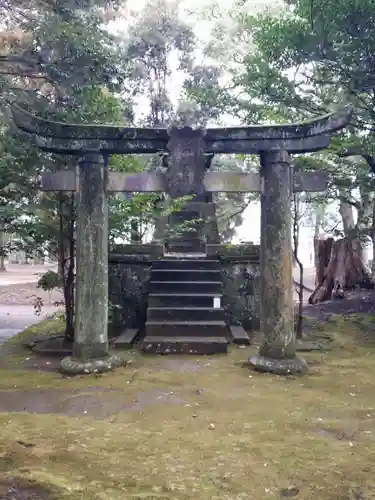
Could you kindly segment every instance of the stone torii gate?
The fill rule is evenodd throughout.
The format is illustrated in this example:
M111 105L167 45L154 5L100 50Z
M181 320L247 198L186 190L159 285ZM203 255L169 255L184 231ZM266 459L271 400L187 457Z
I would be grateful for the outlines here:
M347 108L301 124L228 128L214 128L205 130L177 129L124 128L120 126L76 125L42 120L14 106L13 111L14 121L20 129L36 136L36 142L42 150L52 153L76 155L79 159L76 172L59 172L42 175L42 189L49 191L77 191L77 260L75 338L72 357L65 358L61 364L61 371L68 373L84 373L110 370L119 364L119 359L109 355L107 328L108 306L108 243L107 192L167 192L173 197L191 194L201 203L204 193L225 192L261 192L261 257L260 261L261 289L261 329L264 340L258 354L250 358L250 363L258 370L280 373L301 373L307 370L306 362L296 357L292 287L291 196L293 191L324 191L327 183L326 175L318 172L293 173L290 154L312 152L328 147L331 134L345 127L351 116L351 110ZM113 154L141 154L169 152L171 162L167 173L128 173L108 172L108 155ZM205 172L206 163L205 156L220 153L250 153L259 155L261 164L260 175L253 173Z

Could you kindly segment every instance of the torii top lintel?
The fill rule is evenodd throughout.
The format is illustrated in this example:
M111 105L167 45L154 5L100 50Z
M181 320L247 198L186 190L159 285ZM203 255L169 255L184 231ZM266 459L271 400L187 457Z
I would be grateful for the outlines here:
M156 153L168 150L167 145L170 138L170 131L165 128L126 128L115 125L83 125L65 123L46 120L35 116L14 105L12 111L15 123L22 130L36 136L38 146L45 151L66 154L79 154L85 151L95 150L110 154ZM345 127L350 120L353 110L349 107L344 107L339 111L327 114L312 120L297 124L261 125L226 128L208 128L204 132L205 153L258 153L262 151L284 149L292 153L296 153L316 151L325 148L329 143L331 134Z

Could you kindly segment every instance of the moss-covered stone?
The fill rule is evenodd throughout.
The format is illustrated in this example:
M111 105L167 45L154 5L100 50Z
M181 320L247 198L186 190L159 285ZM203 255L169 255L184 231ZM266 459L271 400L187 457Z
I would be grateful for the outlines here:
M290 165L290 157L286 151L263 153L262 158L261 174L263 181L261 197L261 250L260 269L262 282L261 291L261 308L260 325L263 336L263 343L260 348L259 354L250 361L258 369L280 373L289 373L295 370L299 372L307 369L304 363L297 360L296 355L296 343L294 323L294 309L292 285L292 262L291 217L292 171Z
M260 286L259 263L251 262L232 262L228 259L222 261L223 299L223 306L225 311L226 323L230 325L240 325L249 330L258 330L260 323Z
M109 288L110 318L109 332L110 336L116 335L122 330L129 328L143 329L146 320L147 308L148 286L151 272L152 262L161 257L162 253L162 245L124 245L113 248L109 256Z
M78 139L131 140L141 142L147 140L163 140L167 142L171 135L166 129L136 128L126 128L120 125L78 124L72 124L43 119L29 113L15 105L12 110L14 120L18 127L27 132L45 137ZM337 111L322 116L312 118L299 123L289 124L263 125L255 125L244 127L211 128L206 131L205 138L208 143L223 140L227 143L226 152L231 153L229 139L236 141L243 140L281 139L294 139L318 136L327 133L331 133L344 127L351 118L352 108L347 107ZM176 129L180 131L185 129Z
M93 345L102 344L104 353L108 348L108 212L107 197L105 192L106 180L106 172L102 156L97 153L85 155L80 162L78 170L77 217L77 268L76 291L75 328L75 343L83 345Z
M260 258L260 245L248 244L233 245L229 244L207 244L207 257L217 257L224 262L229 262L227 261L236 262L246 262L259 264Z
M266 357L257 354L250 357L249 360L250 365L257 371L274 373L274 374L281 375L305 374L308 370L308 366L307 362L303 359L295 356L291 358L273 358L268 356Z
M60 370L62 374L69 375L89 374L96 373L102 373L111 371L123 365L125 362L116 356L108 355L102 358L88 359L86 360L74 357L67 357L62 360L60 366Z

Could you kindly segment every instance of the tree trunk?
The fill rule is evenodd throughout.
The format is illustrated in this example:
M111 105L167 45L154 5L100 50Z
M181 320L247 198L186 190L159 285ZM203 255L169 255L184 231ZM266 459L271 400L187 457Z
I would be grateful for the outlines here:
M74 276L75 251L74 218L74 196L73 194L69 208L70 210L67 232L67 234L64 225L64 200L62 196L60 200L59 214L60 236L59 263L60 278L63 286L63 290L65 310L65 341L69 343L74 342L74 287L75 283Z
M339 210L342 220L344 232L345 237L348 237L355 227L354 217L353 213L353 209L352 205L350 205L341 200L340 201Z
M332 249L334 242L334 238L328 238L327 240L323 240L319 239L315 242L315 255L316 277L316 287L323 283L325 277L327 273L328 266L331 258Z
M319 260L318 256L319 250L319 237L324 219L325 215L325 209L326 211L325 205L321 204L322 205L317 206L315 212L314 236L313 238L314 258L315 268L318 269L319 265ZM316 274L315 285L316 287L318 284L318 274Z
M70 207L71 209L71 217L68 223L69 253L69 264L67 270L66 277L64 280L64 289L66 289L65 298L66 320L66 328L65 335L66 341L70 342L74 341L74 325L75 303L75 234L75 230L74 195L72 195Z
M294 263L298 265L299 271L299 280L300 286L296 289L298 296L298 309L295 327L296 327L296 338L301 340L303 332L303 297L304 291L303 287L304 271L303 265L299 258L298 252L299 250L300 228L301 219L300 206L300 201L298 193L293 193L293 220L292 229L293 251L293 255L292 255Z
M361 251L356 240L346 237L335 241L331 238L324 240L320 240L318 246L318 266L316 270L316 275L318 284L309 298L309 303L314 304L335 298L344 298L344 291L353 289L357 286L369 289L374 288L374 284L362 260Z
M372 266L371 265L372 269L373 276L375 273L375 200L373 203L372 226L371 229L371 236L373 245L373 249Z
M361 208L358 208L358 219L356 225L354 221L353 206L341 200L339 209L342 220L344 232L344 236L352 240L352 245L356 247L354 250L358 255L364 264L365 259L365 255L364 246L360 238L361 231L363 231L363 218L364 216L362 202L360 205Z
M5 250L6 242L6 235L4 231L0 229L0 272L5 272L6 270L5 262L6 248Z

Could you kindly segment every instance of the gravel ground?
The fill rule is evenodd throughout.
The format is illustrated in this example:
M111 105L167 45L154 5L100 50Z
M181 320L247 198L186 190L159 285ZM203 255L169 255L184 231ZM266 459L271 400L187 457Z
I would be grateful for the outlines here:
M54 303L62 301L63 297L61 291L45 292L37 288L36 284L39 276L50 269L55 269L51 266L9 265L6 273L0 274L0 345L8 338L29 325L39 322L42 319L57 311ZM43 300L44 306L39 316L35 314L34 305L37 301L37 297Z

